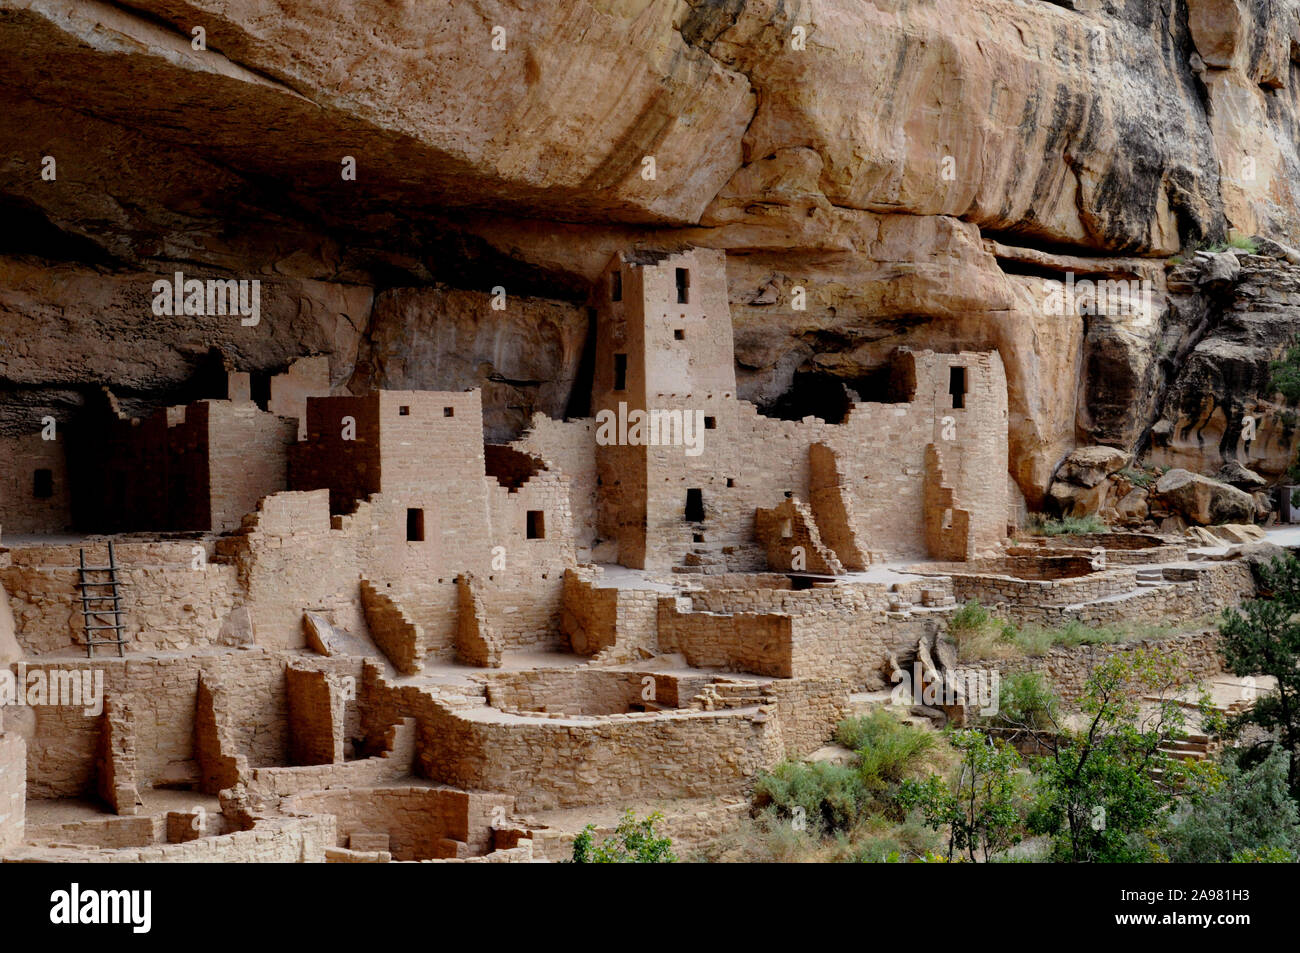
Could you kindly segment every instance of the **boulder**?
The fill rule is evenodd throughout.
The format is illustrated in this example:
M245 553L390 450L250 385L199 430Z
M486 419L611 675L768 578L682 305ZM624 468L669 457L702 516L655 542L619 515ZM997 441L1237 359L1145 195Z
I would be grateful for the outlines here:
M806 761L813 763L823 762L838 765L852 765L857 759L856 753L849 749L837 744L829 744L818 749L807 756Z
M1116 511L1121 520L1136 522L1145 521L1149 513L1148 496L1145 490L1141 488L1134 488L1116 504Z
M1202 260L1201 272L1197 279L1198 287L1211 291L1227 290L1235 284L1240 276L1241 266L1237 256L1229 251L1219 254L1207 254Z
M1111 474L1125 467L1129 461L1129 454L1117 448L1108 446L1091 446L1078 448L1067 456L1058 469L1057 480L1085 488L1095 487Z
M1251 522L1255 513L1255 501L1250 495L1232 486L1177 467L1166 472L1155 485L1155 491L1168 507L1192 523L1207 525L1230 522Z
M1205 531L1223 541L1233 544L1244 544L1254 541L1254 537L1243 531L1244 527L1240 524L1221 524Z
M1063 516L1072 517L1081 517L1098 513L1106 503L1109 493L1109 483L1104 482L1089 488L1077 486L1057 479L1049 487L1049 496Z
M1267 486L1267 480L1254 471L1247 468L1238 461L1233 460L1226 462L1214 477L1219 481L1233 486L1248 492Z
M1159 533L1164 534L1176 535L1185 532L1188 528L1186 521L1180 515L1171 515L1163 518L1159 525Z
M1254 542L1230 547L1224 555L1210 558L1221 560L1241 558L1249 564L1257 584L1261 582L1260 571L1276 559L1284 558L1287 554L1287 549L1270 542Z
M1197 526L1186 528L1185 536L1189 541L1200 547L1218 547L1223 545L1223 540L1207 529Z
M1257 235L1254 239L1258 254L1286 261L1292 264L1300 265L1300 252L1288 245L1273 239Z

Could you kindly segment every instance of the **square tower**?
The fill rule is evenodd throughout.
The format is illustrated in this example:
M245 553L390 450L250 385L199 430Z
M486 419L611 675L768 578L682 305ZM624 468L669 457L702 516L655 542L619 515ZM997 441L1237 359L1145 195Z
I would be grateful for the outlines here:
M598 534L619 544L618 562L636 568L664 569L676 563L703 538L717 490L727 483L737 411L732 325L728 300L723 251L698 248L674 253L639 250L616 255L597 284L592 303L598 315L592 407L597 419L597 464L599 483Z

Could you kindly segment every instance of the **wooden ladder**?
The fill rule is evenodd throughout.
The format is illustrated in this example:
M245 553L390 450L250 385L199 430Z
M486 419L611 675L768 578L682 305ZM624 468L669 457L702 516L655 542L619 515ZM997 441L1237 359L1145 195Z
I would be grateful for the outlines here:
M80 550L79 581L86 638L87 656L93 658L95 647L101 645L115 645L121 658L125 655L125 627L121 602L121 587L127 585L118 579L118 568L113 543L108 541L108 566L102 567L87 566L84 548ZM110 633L112 637L99 637L96 633Z

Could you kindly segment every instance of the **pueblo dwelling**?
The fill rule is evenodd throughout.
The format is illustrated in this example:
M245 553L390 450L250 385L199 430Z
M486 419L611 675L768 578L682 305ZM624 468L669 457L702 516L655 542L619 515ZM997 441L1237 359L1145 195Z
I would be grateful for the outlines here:
M0 858L131 860L524 860L563 856L570 832L546 824L548 810L741 795L756 771L823 746L858 694L883 690L940 632L957 599L977 598L1021 619L1189 617L1253 590L1241 561L1141 570L1187 554L1159 537L1134 537L1104 569L1078 551L1008 545L1007 386L998 354L899 350L841 422L774 419L737 397L724 253L695 248L677 253L636 250L617 255L591 293L597 331L591 419L536 418L517 441L484 445L480 392L332 392L323 358L306 358L266 381L228 368L214 394L139 420L125 418L108 392L95 420L51 441L38 434L0 442L0 676L0 832ZM35 683L64 689L58 699L15 696Z

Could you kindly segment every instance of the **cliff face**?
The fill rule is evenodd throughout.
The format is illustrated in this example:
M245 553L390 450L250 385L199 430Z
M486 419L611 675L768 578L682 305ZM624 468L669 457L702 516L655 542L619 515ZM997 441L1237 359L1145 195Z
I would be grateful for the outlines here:
M1151 450L1153 460L1213 471L1231 438L1211 409L1262 405L1270 474L1292 456L1291 418L1268 389L1266 367L1289 339L1292 277L1278 257L1251 258L1235 292L1206 291L1166 260L1235 233L1300 242L1298 0L831 0L552 0L545 2L414 3L409 0L143 0L112 5L74 0L0 0L0 211L0 431L32 433L45 412L67 419L103 383L142 407L171 400L190 385L212 343L243 369L274 370L300 354L328 354L337 386L484 387L493 436L515 431L535 409L559 416L583 390L587 287L613 251L632 243L726 249L742 396L766 406L805 406L837 387L868 397L875 372L896 346L999 350L1009 377L1013 479L1036 505L1061 458L1079 443L1102 441ZM266 304L255 328L218 318L156 318L148 308L152 280L182 270L189 276L262 280ZM1046 303L1068 271L1083 280L1149 281L1154 301L1146 313L1055 313ZM505 311L490 307L495 288L505 290Z

